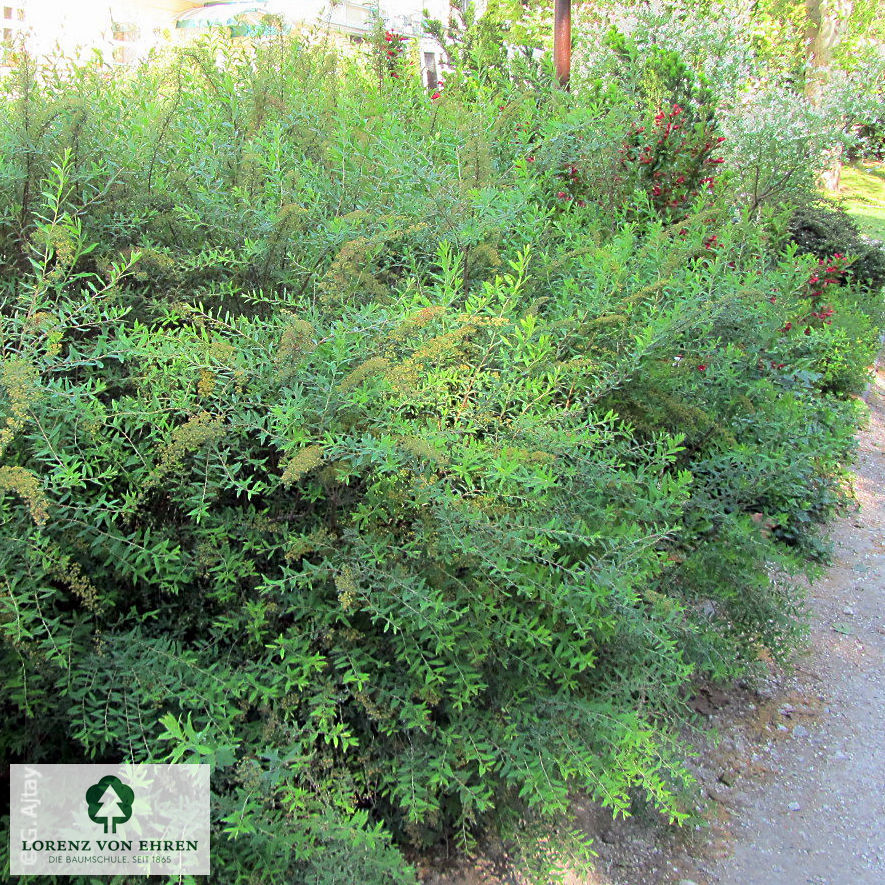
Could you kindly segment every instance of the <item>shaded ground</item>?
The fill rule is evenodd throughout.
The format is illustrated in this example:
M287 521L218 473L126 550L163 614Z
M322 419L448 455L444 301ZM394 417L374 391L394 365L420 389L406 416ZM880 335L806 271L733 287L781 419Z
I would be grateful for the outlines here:
M729 693L709 692L698 698L697 707L721 738L704 741L693 767L704 792L706 826L677 831L647 817L613 822L606 811L588 805L577 807L578 820L599 853L595 874L567 877L569 885L871 885L885 883L885 583L885 359L865 397L871 409L870 426L861 433L856 485L858 509L833 525L834 563L809 592L811 631L808 646L798 655L791 675L771 667L769 678L754 690L737 688ZM523 878L506 863L486 860L456 869L423 868L425 882L440 885L523 882Z

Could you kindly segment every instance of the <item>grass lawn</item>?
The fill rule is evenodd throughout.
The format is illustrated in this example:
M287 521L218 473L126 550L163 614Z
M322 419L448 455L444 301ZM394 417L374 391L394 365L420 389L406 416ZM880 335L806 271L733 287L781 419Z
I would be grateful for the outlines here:
M876 239L885 240L885 164L881 163L868 162L844 166L842 170L840 184L840 202L854 219L863 233Z

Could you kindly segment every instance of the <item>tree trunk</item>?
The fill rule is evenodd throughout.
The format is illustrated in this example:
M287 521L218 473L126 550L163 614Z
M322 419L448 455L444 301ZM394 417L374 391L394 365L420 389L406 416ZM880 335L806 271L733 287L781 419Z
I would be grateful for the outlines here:
M826 87L835 49L844 35L847 23L854 6L854 0L805 0L807 20L805 34L808 69L805 85L805 96L815 106L819 106ZM828 152L828 166L821 177L824 188L831 191L838 191L842 162L842 148L840 146Z
M557 78L561 86L567 89L569 85L571 66L571 0L555 0L554 7L553 39L554 47L554 62Z
M853 8L853 0L805 0L806 16L807 17L805 34L806 56L809 67L805 84L805 95L815 105L819 104L825 87L834 52L843 35L845 23Z

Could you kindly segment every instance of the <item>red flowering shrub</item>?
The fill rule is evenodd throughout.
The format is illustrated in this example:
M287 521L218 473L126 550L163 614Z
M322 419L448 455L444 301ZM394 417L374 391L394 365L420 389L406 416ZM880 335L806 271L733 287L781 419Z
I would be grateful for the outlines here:
M831 325L835 311L833 306L818 303L829 287L838 288L845 280L848 263L844 256L836 252L831 258L819 260L817 269L808 277L803 295L810 302L806 310L793 321L787 321L781 330L782 334L790 332L794 326L803 327L804 334L809 335L814 326ZM771 298L773 304L777 298Z
M383 30L379 29L375 33L371 46L374 67L380 82L387 78L401 79L405 72L405 64L407 60L406 50L409 38L392 30Z
M699 195L713 194L720 165L725 159L715 155L717 147L724 141L712 121L697 118L692 123L680 105L674 103L666 110L659 110L648 126L633 126L619 150L618 171L611 181L620 190L640 189L645 192L656 214L665 221L673 223L685 220ZM566 162L556 174L555 190L556 202L584 206L600 193L578 159ZM715 249L719 244L715 234L704 240L705 249Z
M849 265L841 265L853 287L859 287L877 294L885 284L885 251L864 240L856 224L844 211L827 201L821 202L814 201L795 210L790 220L788 231L790 240L796 243L800 251L809 253L822 260L822 267L833 263L829 256L840 257L844 254L853 257Z
M558 185L561 189L556 192L557 201L561 201L582 207L586 206L587 201L586 197L588 188L586 180L579 170L577 165L570 163L556 175ZM527 162L533 162L535 158L530 156Z
M848 263L842 253L836 253L829 259L819 259L819 269L808 278L808 297L814 299L823 296L827 286L838 286L844 281Z
M683 108L676 103L669 108L659 110L650 126L636 126L631 129L620 151L619 165L624 179L631 180L647 194L651 204L660 217L673 223L687 217L691 205L699 195L713 193L719 166L725 159L714 155L724 137L718 134L714 122L702 119L692 123L685 118ZM714 237L705 246L710 249L715 243Z

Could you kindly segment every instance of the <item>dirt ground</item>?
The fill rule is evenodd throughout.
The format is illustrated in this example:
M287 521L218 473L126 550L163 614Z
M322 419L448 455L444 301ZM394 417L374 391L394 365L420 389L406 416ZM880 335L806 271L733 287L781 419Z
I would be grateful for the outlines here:
M577 817L598 855L593 875L568 875L567 885L881 885L885 882L885 539L885 359L880 359L878 371L865 397L870 409L869 427L861 432L855 484L858 508L833 524L834 564L808 591L811 629L808 645L798 653L791 674L771 668L770 677L752 690L737 688L727 693L707 692L697 706L719 737L702 741L693 768L703 791L705 825L677 830L647 817L613 821L605 811L588 805L576 807ZM517 870L485 860L453 870L423 869L423 880L430 885L471 885L524 882Z

